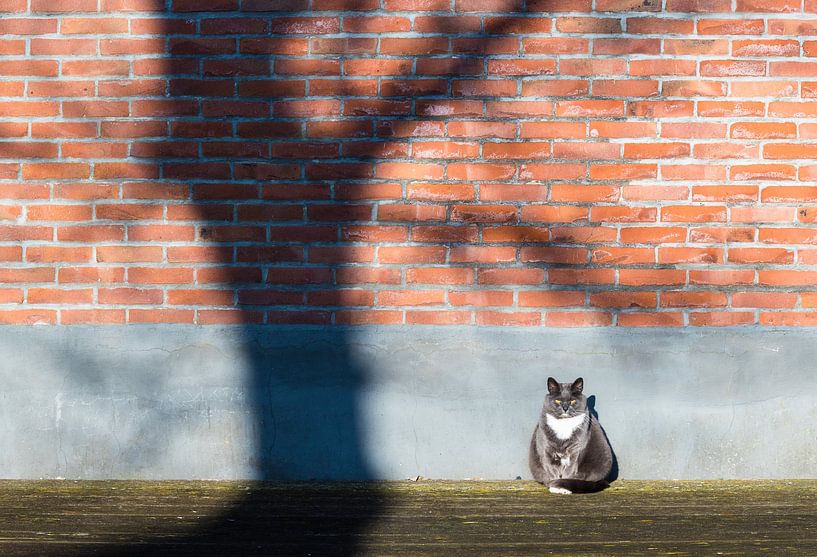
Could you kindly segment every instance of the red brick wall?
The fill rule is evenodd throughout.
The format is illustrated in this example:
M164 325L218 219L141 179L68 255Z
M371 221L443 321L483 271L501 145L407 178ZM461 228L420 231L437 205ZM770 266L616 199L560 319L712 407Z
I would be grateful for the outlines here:
M668 326L817 324L817 120L817 0L604 0L511 0L173 0L170 10L155 0L5 0L0 6L0 164L0 321L61 323L192 322L419 323L569 326L581 325Z

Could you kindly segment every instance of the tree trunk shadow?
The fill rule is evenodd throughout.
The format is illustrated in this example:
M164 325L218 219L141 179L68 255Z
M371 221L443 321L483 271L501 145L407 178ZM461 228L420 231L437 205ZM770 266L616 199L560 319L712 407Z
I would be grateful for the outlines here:
M167 81L173 108L204 102L205 112L168 114L170 134L142 143L141 157L161 167L161 183L188 194L176 200L189 207L197 224L197 240L212 247L212 253L178 261L202 265L215 277L199 283L230 292L222 310L198 310L199 323L220 318L244 329L244 345L252 366L250 394L257 430L258 450L253 463L260 480L278 481L309 478L343 480L377 480L367 454L377 448L365 446L359 398L367 377L350 351L349 330L332 326L333 341L307 357L269 342L262 324L333 325L359 322L356 311L368 307L354 287L376 282L379 270L359 266L372 248L366 239L367 227L406 223L403 214L373 222L372 209L393 180L375 174L373 162L404 157L399 151L411 136L422 135L422 125L446 126L445 110L436 108L452 101L484 103L481 97L452 92L450 85L454 77L484 78L495 47L498 53L530 13L522 11L491 18L490 24L458 42L461 51L454 51L446 37L445 54L422 59L439 68L418 80L410 63L393 82L393 92L382 97L366 80L336 73L332 65L351 57L364 63L389 64L389 57L358 58L371 47L368 37L319 42L327 55L307 58L317 77L302 78L325 90L319 104L304 106L299 79L280 79L287 65L295 65L307 38L265 32L242 41L243 55L206 54L219 40L183 25L188 14L208 23L209 33L234 40L240 35L223 12L208 12L203 4L201 13L166 13L164 36L171 50L158 77ZM308 486L287 495L260 484L228 511L188 538L150 541L150 555L200 554L205 547L247 555L310 554L356 555L366 527L387 509L390 501L366 489L353 501ZM501 246L544 251L509 269L563 267L576 271L589 265L563 250L593 242L592 222L581 232L543 239L535 226L520 222L515 214L492 222L466 216L453 224L447 220L420 245L450 248L470 243L459 234L478 225L498 231ZM463 17L437 18L423 30L431 53L436 38L460 34ZM117 556L144 554L144 546L106 548L94 554ZM335 114L337 98L352 98L350 111L330 121L319 111ZM453 267L478 270L481 260L467 258ZM257 67L270 67L272 53L278 76L274 80ZM185 152L183 143L200 140L195 157ZM507 180L526 182L513 160L514 170ZM257 117L264 106L272 106L275 116ZM386 312L359 319L376 323ZM469 50L468 38L481 40L476 50ZM321 140L322 128L331 129L328 140ZM228 16L257 17L262 11ZM355 11L354 2L336 11ZM545 184L549 178L538 176L532 181ZM616 313L618 308L605 306L603 312ZM526 435L527 424L521 424L519 435ZM204 56L203 63L184 55ZM461 181L473 181L467 171ZM382 198L394 201L393 191Z

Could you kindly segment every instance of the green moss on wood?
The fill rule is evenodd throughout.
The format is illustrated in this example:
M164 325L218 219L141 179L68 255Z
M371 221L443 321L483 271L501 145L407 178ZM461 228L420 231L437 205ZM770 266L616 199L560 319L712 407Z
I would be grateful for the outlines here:
M0 481L0 551L4 556L29 555L60 556L160 554L185 555L280 555L284 554L411 555L657 555L817 555L817 481L620 481L604 492L590 495L556 496L534 482L435 481L352 483L148 482Z

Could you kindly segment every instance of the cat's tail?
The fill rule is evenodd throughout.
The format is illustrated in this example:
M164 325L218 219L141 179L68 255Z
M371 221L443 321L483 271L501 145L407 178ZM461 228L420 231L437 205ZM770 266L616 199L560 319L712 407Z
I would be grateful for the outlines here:
M605 480L594 481L590 481L574 479L557 479L547 483L549 487L565 490L571 493L591 493L601 491L608 487L609 483Z

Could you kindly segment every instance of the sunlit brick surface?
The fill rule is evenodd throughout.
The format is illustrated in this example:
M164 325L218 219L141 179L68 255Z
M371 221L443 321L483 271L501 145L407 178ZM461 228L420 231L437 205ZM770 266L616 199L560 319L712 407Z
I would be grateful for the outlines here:
M389 323L581 326L817 325L817 1L624 0L403 0L175 0L169 8L155 0L9 0L0 5L0 193L0 323Z

